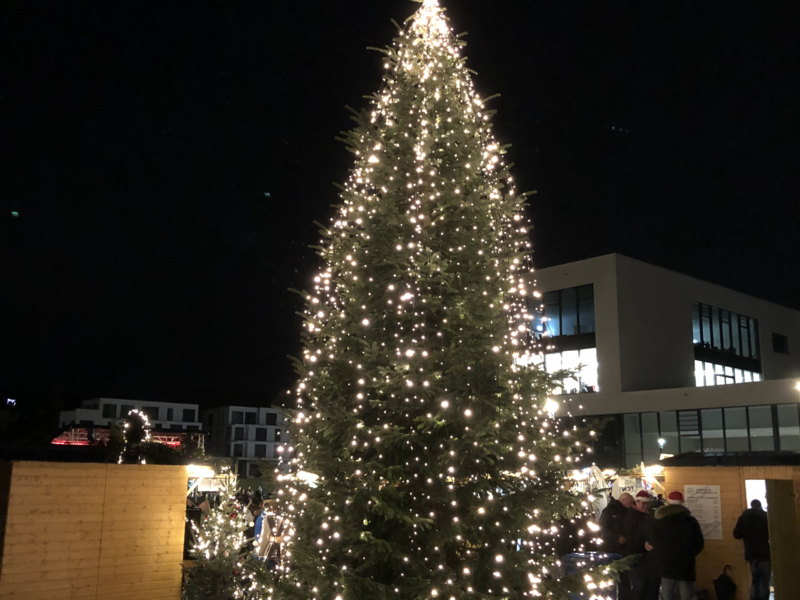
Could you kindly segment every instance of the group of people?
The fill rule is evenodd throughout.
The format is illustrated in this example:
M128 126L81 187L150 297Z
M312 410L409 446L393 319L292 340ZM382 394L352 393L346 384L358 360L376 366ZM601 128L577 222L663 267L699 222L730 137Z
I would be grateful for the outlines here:
M618 600L659 600L659 589L661 600L695 600L696 556L704 549L704 539L699 523L685 506L683 494L677 491L670 493L665 506L652 510L654 500L644 489L635 494L624 493L617 499L612 499L601 515L599 523L606 551L624 556L641 555L629 571L622 574L618 590ZM769 560L769 541L766 514L758 500L753 500L750 509L742 514L734 531L734 537L745 541L745 558L749 562L753 578L751 600L768 600L771 568Z

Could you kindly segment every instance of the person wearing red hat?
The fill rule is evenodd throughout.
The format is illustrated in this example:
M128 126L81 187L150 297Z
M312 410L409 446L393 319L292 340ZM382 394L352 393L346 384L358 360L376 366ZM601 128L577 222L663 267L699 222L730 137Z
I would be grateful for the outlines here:
M660 579L655 561L651 551L652 547L649 542L651 538L652 517L650 513L650 504L652 499L646 490L640 490L635 497L635 505L628 510L623 523L624 536L627 542L625 550L627 555L641 555L640 560L630 569L631 595L632 600L658 600Z
M653 553L661 571L661 600L696 600L695 588L696 572L695 567L696 557L704 548L704 538L699 524L684 505L684 498L682 492L674 491L668 495L667 505L656 511L652 532L652 541Z

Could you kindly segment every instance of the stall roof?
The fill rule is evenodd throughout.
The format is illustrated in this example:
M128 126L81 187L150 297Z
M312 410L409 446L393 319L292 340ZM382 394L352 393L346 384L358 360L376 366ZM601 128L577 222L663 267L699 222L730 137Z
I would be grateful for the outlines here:
M727 466L783 466L800 465L800 452L776 451L768 452L744 452L722 453L686 453L663 459L658 464L667 467Z

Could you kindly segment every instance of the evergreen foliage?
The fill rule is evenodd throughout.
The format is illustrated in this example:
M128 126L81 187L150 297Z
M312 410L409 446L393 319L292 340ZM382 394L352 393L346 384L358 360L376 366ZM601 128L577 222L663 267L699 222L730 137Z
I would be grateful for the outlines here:
M293 422L294 470L313 475L289 479L278 494L281 511L293 522L275 597L307 600L476 599L555 597L561 592L552 580L557 523L583 512L582 499L570 493L565 474L584 449L582 431L559 432L543 405L554 381L531 358L528 305L534 293L525 278L530 247L524 197L516 193L500 146L491 133L492 112L474 90L462 53L464 42L452 33L436 0L427 0L384 52L383 88L370 98L370 108L354 114L356 125L343 139L356 158L350 177L341 190L341 202L318 250L324 262L313 292L305 295L303 357L297 362L299 411Z
M246 538L245 531L253 525L250 513L236 498L236 485L230 481L220 492L217 503L203 517L199 528L192 522L193 542L190 553L196 562L194 566L184 569L184 581L183 600L229 600L234 599L257 600L263 597L258 590L259 586L255 582L260 567L254 557L252 541Z

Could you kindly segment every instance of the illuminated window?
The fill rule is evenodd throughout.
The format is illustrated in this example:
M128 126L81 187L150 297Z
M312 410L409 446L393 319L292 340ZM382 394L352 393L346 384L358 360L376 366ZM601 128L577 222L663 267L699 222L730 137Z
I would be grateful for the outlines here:
M555 390L555 394L568 393L589 393L599 391L598 380L598 366L596 348L587 348L587 349L550 353L544 355L544 361L545 369L548 373L553 374L561 370L575 371L576 377L568 377L564 379L563 385Z
M756 382L761 381L761 375L760 373L702 361L695 359L695 378L697 387L734 384L739 383Z

